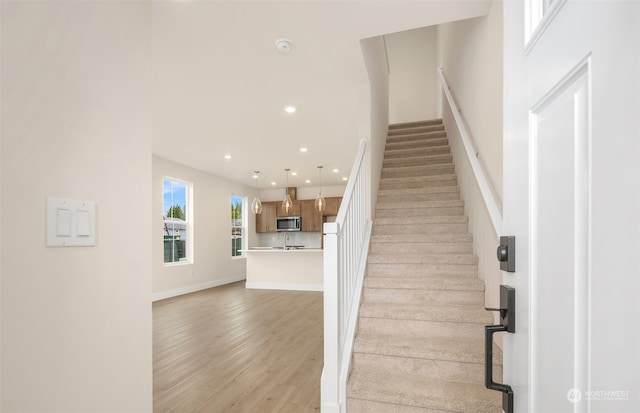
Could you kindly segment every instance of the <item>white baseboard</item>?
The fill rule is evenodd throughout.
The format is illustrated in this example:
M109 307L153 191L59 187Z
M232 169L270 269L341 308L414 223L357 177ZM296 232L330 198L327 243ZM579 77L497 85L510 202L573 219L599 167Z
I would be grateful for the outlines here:
M246 289L261 289L284 290L309 291L323 291L323 284L302 284L280 283L270 283L250 282L246 282Z
M203 283L191 285L175 289L160 292L152 294L152 302L161 300L186 294L198 291L223 285L235 282L245 280L247 275L240 275L211 281Z

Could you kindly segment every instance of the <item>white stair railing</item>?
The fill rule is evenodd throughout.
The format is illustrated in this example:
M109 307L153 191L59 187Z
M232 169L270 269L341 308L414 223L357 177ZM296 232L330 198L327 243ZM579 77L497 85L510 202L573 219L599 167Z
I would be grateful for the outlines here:
M326 413L338 413L346 411L346 388L360 300L369 246L372 225L367 213L367 203L368 165L365 161L368 148L368 141L363 139L354 163L335 223L324 223L324 365L321 380L321 412Z

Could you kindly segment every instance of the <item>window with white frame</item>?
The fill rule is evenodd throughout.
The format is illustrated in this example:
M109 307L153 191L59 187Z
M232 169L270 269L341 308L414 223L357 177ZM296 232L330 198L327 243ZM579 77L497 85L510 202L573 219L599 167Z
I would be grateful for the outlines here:
M244 253L245 227L244 207L245 203L244 198L232 194L231 199L231 247L232 257L243 257Z
M164 264L189 262L190 252L190 208L189 201L191 184L187 182L165 177L163 180L163 231L164 253Z

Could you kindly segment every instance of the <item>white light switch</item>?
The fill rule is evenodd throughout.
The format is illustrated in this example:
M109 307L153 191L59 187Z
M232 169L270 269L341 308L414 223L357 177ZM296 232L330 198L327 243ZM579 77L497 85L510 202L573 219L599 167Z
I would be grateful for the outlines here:
M91 232L90 229L90 212L87 210L77 210L77 236L84 237L89 237Z
M56 221L56 237L69 237L71 234L71 214L72 216L71 210L64 208L57 208Z
M49 197L47 198L46 227L46 246L51 247L82 246L96 246L95 223L95 202L89 201L68 200Z

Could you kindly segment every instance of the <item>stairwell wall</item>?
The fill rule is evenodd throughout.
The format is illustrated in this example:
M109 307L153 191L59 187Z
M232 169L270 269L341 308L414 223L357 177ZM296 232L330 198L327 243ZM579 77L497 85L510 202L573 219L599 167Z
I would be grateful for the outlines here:
M488 16L459 21L438 26L438 54L439 66L444 68L444 73L474 141L480 162L484 167L501 206L502 200L502 1L495 1ZM474 251L479 256L479 277L485 281L486 287L485 297L487 306L499 305L499 286L502 280L502 275L495 257L495 252L499 239L492 224L463 147L455 122L446 102L442 102L442 116L450 142L461 192L473 237Z
M370 164L370 192L369 201L370 207L369 216L374 218L381 173L389 121L389 70L385 40L383 36L361 40L361 47L370 83L370 89L371 119L369 160Z

